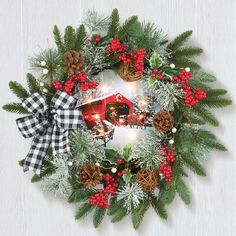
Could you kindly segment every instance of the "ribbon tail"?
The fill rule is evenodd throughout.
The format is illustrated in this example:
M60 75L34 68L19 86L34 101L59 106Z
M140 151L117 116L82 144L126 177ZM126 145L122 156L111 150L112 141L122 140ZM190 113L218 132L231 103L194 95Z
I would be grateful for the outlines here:
M53 152L53 155L59 154L63 154L70 153L69 139L68 136L68 130L64 130L60 128L55 125L54 124L52 135L52 142L51 144Z
M51 138L53 127L49 127L44 135L38 135L34 137L32 142L30 150L28 154L25 159L23 168L24 172L31 170L35 172L36 174L40 175L41 172L43 159L45 158L48 148L51 142Z

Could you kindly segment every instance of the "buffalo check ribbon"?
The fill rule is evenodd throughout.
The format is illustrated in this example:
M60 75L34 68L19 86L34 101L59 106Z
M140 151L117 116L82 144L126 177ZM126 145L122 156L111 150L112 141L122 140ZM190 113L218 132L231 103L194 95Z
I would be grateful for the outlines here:
M42 163L50 144L53 151L53 155L64 153L69 153L70 151L68 135L68 130L81 128L83 122L82 117L81 111L75 108L77 100L73 97L64 92L58 91L52 98L50 106L47 105L44 97L38 93L33 94L22 102L22 105L31 115L17 119L16 122L19 129L22 134L25 138L33 137L33 139L30 150L28 154L25 159L23 167L24 171L32 170L37 174L41 174Z

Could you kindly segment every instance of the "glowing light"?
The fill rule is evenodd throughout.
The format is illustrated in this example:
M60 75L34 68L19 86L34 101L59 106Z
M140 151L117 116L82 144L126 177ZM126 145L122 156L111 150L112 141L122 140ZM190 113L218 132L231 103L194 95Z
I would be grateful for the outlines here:
M104 85L101 87L101 91L104 93L108 92L110 88L108 86Z
M136 134L138 133L129 133L128 136L129 140L134 141L136 140L138 135Z
M96 119L100 119L100 115L99 114L95 114L94 117Z
M108 109L113 110L116 108L112 106Z

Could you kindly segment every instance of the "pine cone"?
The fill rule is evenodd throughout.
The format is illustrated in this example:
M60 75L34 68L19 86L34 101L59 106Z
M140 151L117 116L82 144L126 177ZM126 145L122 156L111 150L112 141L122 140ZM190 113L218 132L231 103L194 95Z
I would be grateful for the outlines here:
M141 77L142 76L138 73L136 68L135 67L134 63L130 62L132 63L122 63L119 70L119 74L122 79L126 81L131 82L139 80Z
M171 112L165 111L160 111L154 116L153 121L153 126L160 132L165 133L173 127L174 121L174 120L171 114L169 113Z
M136 181L140 186L144 192L150 192L154 191L157 186L159 185L160 179L159 175L157 170L144 169L140 169L137 174L136 177Z
M80 182L84 184L85 187L92 188L99 184L102 179L101 172L99 167L92 163L88 163L86 164L85 164L81 167L76 176Z
M74 75L80 72L84 69L85 63L84 57L82 56L80 52L71 50L64 53L64 61L66 66L66 70L69 77Z

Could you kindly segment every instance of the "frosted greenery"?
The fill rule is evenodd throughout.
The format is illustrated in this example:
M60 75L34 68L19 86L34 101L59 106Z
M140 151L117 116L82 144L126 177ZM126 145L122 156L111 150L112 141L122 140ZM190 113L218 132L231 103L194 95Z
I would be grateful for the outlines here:
M129 184L124 186L120 188L117 192L117 200L122 200L124 201L124 205L127 209L128 213L129 212L134 209L137 208L140 203L144 198L145 197L144 193L141 188L137 183L131 183Z
M89 161L90 162L98 162L105 158L105 153L104 148L101 142L95 139L93 135L88 131L81 130L76 132L71 133L70 138L71 154L72 152L71 158L75 166L79 166Z
M156 132L152 130L148 131L145 136L134 145L132 153L130 159L135 161L136 164L141 167L151 169L155 169L159 167L160 162L163 158L159 151L161 146L162 146L162 142L164 138L164 135Z
M178 88L178 85L173 83L167 83L160 81L157 80L154 84L150 84L146 82L144 82L142 83L144 91L147 96L155 97L160 105L161 109L169 111L174 111L174 105L178 103L179 99L183 97L184 94L182 90Z
M56 170L52 175L44 177L42 180L41 185L42 190L47 192L51 192L57 196L64 199L67 199L71 193L71 186L68 181L69 176L70 178L69 171L67 161L67 157L60 156L56 157L55 158L55 159L51 161L54 166L55 166Z

